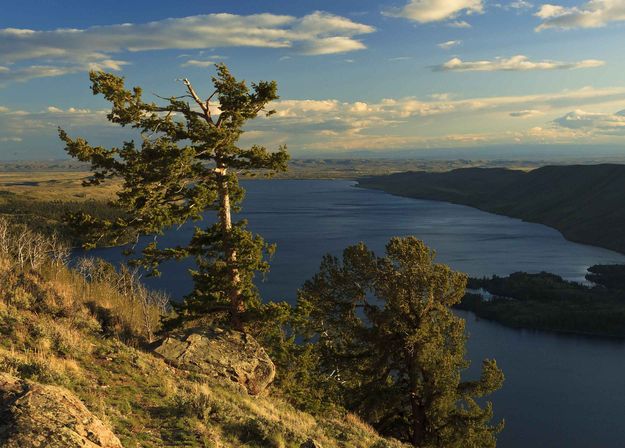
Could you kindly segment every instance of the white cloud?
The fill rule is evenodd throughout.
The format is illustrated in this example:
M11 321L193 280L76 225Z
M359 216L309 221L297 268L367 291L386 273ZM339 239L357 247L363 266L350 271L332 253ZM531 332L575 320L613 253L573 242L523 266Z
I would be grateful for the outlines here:
M81 108L77 108L71 107L65 110L62 109L54 106L48 106L44 111L53 114L90 114L92 111L89 109Z
M14 137L10 136L8 137L0 137L0 142L21 142L23 139L20 137Z
M400 17L421 23L437 22L454 19L463 14L482 13L484 8L482 0L411 0L402 8L397 8L384 12L387 16Z
M507 7L513 9L519 10L524 9L529 9L533 8L533 4L525 0L516 0L518 1L513 1L508 4Z
M399 133L397 129L404 127L405 132L420 133L415 126L427 123L428 133L434 129L452 134L450 123L456 121L460 123L475 120L476 133L479 128L497 122L501 124L506 118L511 127L518 118L535 119L541 115L563 113L573 107L588 105L608 104L625 101L625 88L600 89L584 88L578 90L538 95L487 97L463 99L454 99L449 94L436 95L427 100L410 97L384 99L374 102L342 102L335 99L319 100L288 100L276 101L270 106L278 111L272 118L259 120L252 125L253 130L287 134L294 138L312 141L320 135L353 140L365 140L374 129L390 137Z
M200 60L190 59L181 64L181 67L200 67L205 68L214 65L215 63L214 61L206 60Z
M625 135L625 109L615 113L604 113L588 112L578 109L554 120L555 124L560 127L577 130L583 130L592 133Z
M510 116L516 118L529 118L542 115L545 113L541 111L534 109L524 109L526 110L514 111L509 113Z
M445 42L444 42L437 45L440 49L448 50L454 47L458 46L462 44L462 40L450 40Z
M537 61L531 61L527 56L521 55L517 55L510 58L496 58L493 60L463 61L459 58L453 58L443 64L433 68L438 71L519 71L542 70L569 69L596 68L604 65L605 61L594 60L590 59L577 62L562 62L549 60Z
M447 23L447 26L454 28L463 28L467 29L468 28L472 28L472 25L465 21L461 20L459 21L454 21Z
M565 29L582 28L593 28L602 27L611 22L625 21L625 0L590 0L580 6L566 6L550 4L543 4L535 15L544 21L535 29L538 31L551 28Z
M625 112L615 114L583 113L578 110L620 110L625 102L625 87L599 89L588 87L580 89L543 94L461 98L454 94L440 93L421 98L411 97L378 99L374 101L343 101L335 99L291 99L275 101L269 106L277 111L273 116L252 121L243 136L243 144L265 144L273 147L277 144L288 143L295 152L301 153L307 149L341 148L362 149L406 148L448 146L467 146L493 142L508 143L512 141L535 142L596 141L592 138L616 139L625 136L622 131L625 120ZM106 145L119 140L122 130L106 121L106 110L92 110L87 108L50 105L37 112L14 111L0 105L0 135L21 138L29 146L34 141L56 141L56 129L59 125L76 135L89 135ZM576 115L567 114L572 110L576 111Z
M128 62L112 58L113 54L161 50L180 50L234 47L280 48L307 55L318 55L342 53L367 48L355 37L376 31L371 26L355 22L347 18L318 11L302 17L268 14L243 15L227 14L212 14L168 19L140 24L123 24L91 27L84 29L60 29L45 31L9 28L0 29L0 54L5 65L0 68L0 82L11 80L25 80L39 77L56 76L92 69L119 70Z

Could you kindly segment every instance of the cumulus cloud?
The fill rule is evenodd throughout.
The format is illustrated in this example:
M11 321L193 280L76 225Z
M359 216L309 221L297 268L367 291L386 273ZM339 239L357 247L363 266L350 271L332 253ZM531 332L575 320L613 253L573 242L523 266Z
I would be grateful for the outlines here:
M59 29L46 31L10 28L0 29L0 51L4 65L0 67L0 82L11 80L25 80L39 77L56 76L92 69L120 70L127 61L112 58L114 54L145 51L203 49L208 48L237 47L281 48L307 55L323 55L349 52L366 48L357 36L374 32L375 28L335 15L318 11L302 17L269 14L239 15L222 13L168 19L140 24L123 24L91 27L83 29Z
M510 58L496 58L492 60L464 61L456 57L438 66L433 69L437 71L520 71L543 70L570 69L595 68L604 65L604 61L590 59L577 62L564 62L548 60L538 61L532 61L527 56L521 55L517 55Z
M514 111L509 113L510 116L516 118L528 118L542 115L545 113L541 111L533 109L524 109L526 110Z
M484 8L482 0L411 0L402 8L397 8L385 11L385 15L405 18L420 23L425 23L436 22L454 19L463 14L482 13Z
M533 8L533 4L525 0L516 0L518 1L513 1L508 4L507 7L511 9L521 10L522 9L529 9Z
M591 0L580 6L566 6L550 4L543 4L535 15L544 21L535 29L538 31L551 28L563 29L584 28L594 28L606 26L610 22L625 21L625 0Z
M287 142L296 151L330 148L375 149L427 146L463 146L488 142L509 142L518 139L522 141L560 142L605 135L607 139L625 135L621 131L625 118L625 111L614 114L592 114L580 111L587 110L616 110L625 103L625 87L596 89L588 88L543 94L463 98L447 93L431 95L422 98L412 97L378 99L374 101L343 101L336 99L288 99L275 101L269 107L277 112L269 118L262 117L251 122L243 136L243 144L265 144L272 147ZM23 138L28 145L35 139L49 141L54 138L59 125L78 135L94 135L105 144L109 141L119 141L121 129L106 120L106 110L95 110L77 106L71 107L52 104L36 112L16 111L0 105L0 136ZM576 111L574 115L567 112Z
M206 60L202 60L190 59L181 64L181 67L198 67L205 68L214 65L215 63L214 61Z
M447 23L447 26L454 28L472 28L472 25L465 21L461 20L457 21L454 21Z
M53 106L48 106L45 111L46 112L53 114L89 114L93 112L90 109L80 108L69 107L68 109L64 110L60 108Z
M440 49L448 50L454 47L458 46L462 44L462 40L448 40L450 41L443 42L437 45Z
M506 117L519 118L528 118L540 116L548 112L552 114L583 105L605 104L625 100L625 88L598 89L586 88L549 94L487 97L463 99L455 99L448 95L435 95L426 100L412 97L383 99L375 102L342 102L336 99L316 100L283 100L275 102L270 106L278 112L269 119L261 119L253 124L253 130L271 130L275 132L282 129L300 136L309 135L313 138L317 135L354 136L371 129L384 128L386 132L393 133L392 129L402 125L409 125L427 120L435 120L444 127L447 120L481 116L497 117L501 120Z
M580 109L570 112L554 120L554 122L557 126L569 129L582 130L593 133L604 134L610 134L625 135L625 109L615 113L603 113L589 112Z

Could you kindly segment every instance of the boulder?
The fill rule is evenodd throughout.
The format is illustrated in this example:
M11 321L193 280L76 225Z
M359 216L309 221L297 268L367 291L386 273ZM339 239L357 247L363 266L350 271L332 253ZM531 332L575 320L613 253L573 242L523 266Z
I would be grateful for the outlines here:
M252 336L238 331L214 329L200 329L196 328L187 330L182 334L172 335L164 339L153 351L159 355L172 365L178 368L217 377L225 377L243 386L250 395L258 395L265 391L275 376L275 366L262 347Z
M28 448L32 447L61 448L123 448L121 442L103 422L93 415L73 393L61 387L45 385L29 381L24 381L5 373L0 373L0 446L7 448Z

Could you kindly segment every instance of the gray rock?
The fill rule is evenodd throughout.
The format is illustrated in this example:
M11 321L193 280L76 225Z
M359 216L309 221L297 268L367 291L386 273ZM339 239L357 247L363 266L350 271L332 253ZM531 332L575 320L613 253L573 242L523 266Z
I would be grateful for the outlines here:
M74 394L64 388L25 381L5 373L0 373L0 446L7 448L28 448L32 447L53 448L123 448L120 441L103 422L93 415Z
M172 335L164 340L154 351L168 362L178 368L214 376L225 377L243 386L250 395L258 395L264 392L275 377L275 366L264 350L252 336L236 331L215 329L210 330L196 328L188 330L183 334Z

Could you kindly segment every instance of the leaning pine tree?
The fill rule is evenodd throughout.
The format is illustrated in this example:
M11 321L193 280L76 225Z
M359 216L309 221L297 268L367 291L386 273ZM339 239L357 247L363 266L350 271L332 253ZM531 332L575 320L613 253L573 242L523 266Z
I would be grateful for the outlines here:
M111 149L90 145L84 138L72 138L61 128L59 133L70 156L91 164L92 176L84 183L90 186L114 179L121 179L121 187L113 204L125 211L125 217L112 220L100 219L85 213L74 215L71 221L92 248L102 237L113 242L121 242L130 235L154 235L154 239L142 249L142 254L133 261L157 273L162 261L195 256L197 268L192 271L194 289L180 308L186 314L220 313L229 316L234 328L242 330L249 315L259 308L260 300L253 283L254 273L268 271L265 254L273 249L261 237L248 231L244 220L232 223L232 213L238 211L244 192L238 181L241 174L271 174L286 170L288 155L284 146L273 153L261 146L242 148L237 144L245 123L263 113L269 116L275 111L265 109L269 102L278 99L276 81L253 83L251 87L233 77L225 65L219 63L216 76L212 78L214 89L208 97L201 97L187 79L182 80L186 91L183 96L162 98L164 104L143 101L141 88L126 89L123 78L104 72L90 72L93 95L100 94L113 105L107 120L122 126L131 126L141 133L141 146L131 140ZM214 224L196 230L188 245L160 248L155 237L168 228L201 219L206 210L216 210L218 218Z

